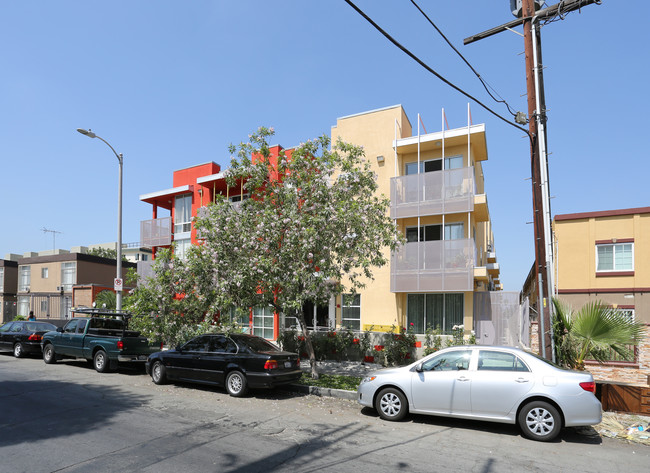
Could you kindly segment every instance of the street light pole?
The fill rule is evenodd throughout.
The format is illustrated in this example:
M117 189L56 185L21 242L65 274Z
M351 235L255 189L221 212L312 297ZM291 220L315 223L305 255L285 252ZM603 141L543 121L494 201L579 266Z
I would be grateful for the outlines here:
M116 251L117 255L116 270L116 278L122 280L122 195L123 173L123 153L118 154L112 146L105 140L90 130L78 128L77 131L82 134L91 138L97 138L104 142L113 152L117 158L119 163L118 201L118 221L117 225L118 229L117 236L117 247ZM122 306L122 287L118 287L116 291L116 310L121 312Z

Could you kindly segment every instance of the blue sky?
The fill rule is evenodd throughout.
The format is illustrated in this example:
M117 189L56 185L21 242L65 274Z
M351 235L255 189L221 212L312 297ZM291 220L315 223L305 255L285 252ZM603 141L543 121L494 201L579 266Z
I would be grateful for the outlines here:
M317 1L59 1L4 2L0 19L0 109L1 183L4 223L0 238L0 255L52 249L52 234L41 231L43 227L63 232L55 236L57 249L116 240L117 160L105 144L78 134L75 128L90 128L124 154L124 242L139 241L139 221L151 218L151 207L139 201L139 195L172 187L172 170L214 160L225 168L229 160L228 144L240 142L260 125L276 127L276 142L286 147L329 132L339 117L401 103L414 124L419 112L428 130L440 130L440 111L444 106L451 128L466 125L466 98L439 81L388 42L342 0ZM650 13L649 2L604 1L542 28L548 118L552 212L556 214L648 206L647 140L643 127L649 104L645 22ZM529 149L523 134L472 103L473 123L486 123L489 159L484 165L486 187L504 289L519 291L533 261L533 244ZM480 73L516 110L526 110L523 38L509 31L464 47L462 39L513 19L508 0L420 0L419 4ZM491 101L475 77L408 0L357 0L357 5L434 69L503 115L506 107Z

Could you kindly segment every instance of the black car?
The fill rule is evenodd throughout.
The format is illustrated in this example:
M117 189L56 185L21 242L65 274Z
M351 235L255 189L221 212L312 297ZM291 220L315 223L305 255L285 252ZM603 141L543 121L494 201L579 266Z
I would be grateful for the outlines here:
M51 323L34 321L13 321L5 324L0 327L0 350L8 350L13 351L14 356L19 358L29 353L41 354L41 342L43 334L57 329L57 327Z
M297 354L283 351L269 341L257 336L245 334L206 334L197 337L173 350L158 352L150 355L146 363L146 370L156 384L162 384L169 380L186 381L224 386L231 396L239 397L245 395L249 388L272 388L279 385L291 383L301 378L300 361Z

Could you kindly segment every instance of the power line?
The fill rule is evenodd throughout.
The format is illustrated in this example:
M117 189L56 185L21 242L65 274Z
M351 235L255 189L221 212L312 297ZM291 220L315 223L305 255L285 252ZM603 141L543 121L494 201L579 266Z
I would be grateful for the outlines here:
M414 0L410 0L411 2L436 30L447 43L458 55L478 78L488 94L495 102L504 104L512 115L516 117L516 112L514 112L508 103L500 95L495 89L484 80L478 72L449 40L445 35L429 17L419 6ZM498 99L491 93L489 89L492 89L499 98Z
M384 30L369 17L350 0L344 0L347 3L383 35L397 47L428 71L446 84L470 99L501 120L523 132L532 139L529 133L526 129L511 122L491 109L476 98L471 95L445 78L424 62L412 52L402 45Z

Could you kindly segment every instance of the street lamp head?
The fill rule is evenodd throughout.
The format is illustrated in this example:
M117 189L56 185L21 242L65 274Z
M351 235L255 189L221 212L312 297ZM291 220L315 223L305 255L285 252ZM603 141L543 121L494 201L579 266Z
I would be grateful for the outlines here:
M77 131L82 134L91 138L95 138L96 136L96 134L89 129L89 130L78 128Z

